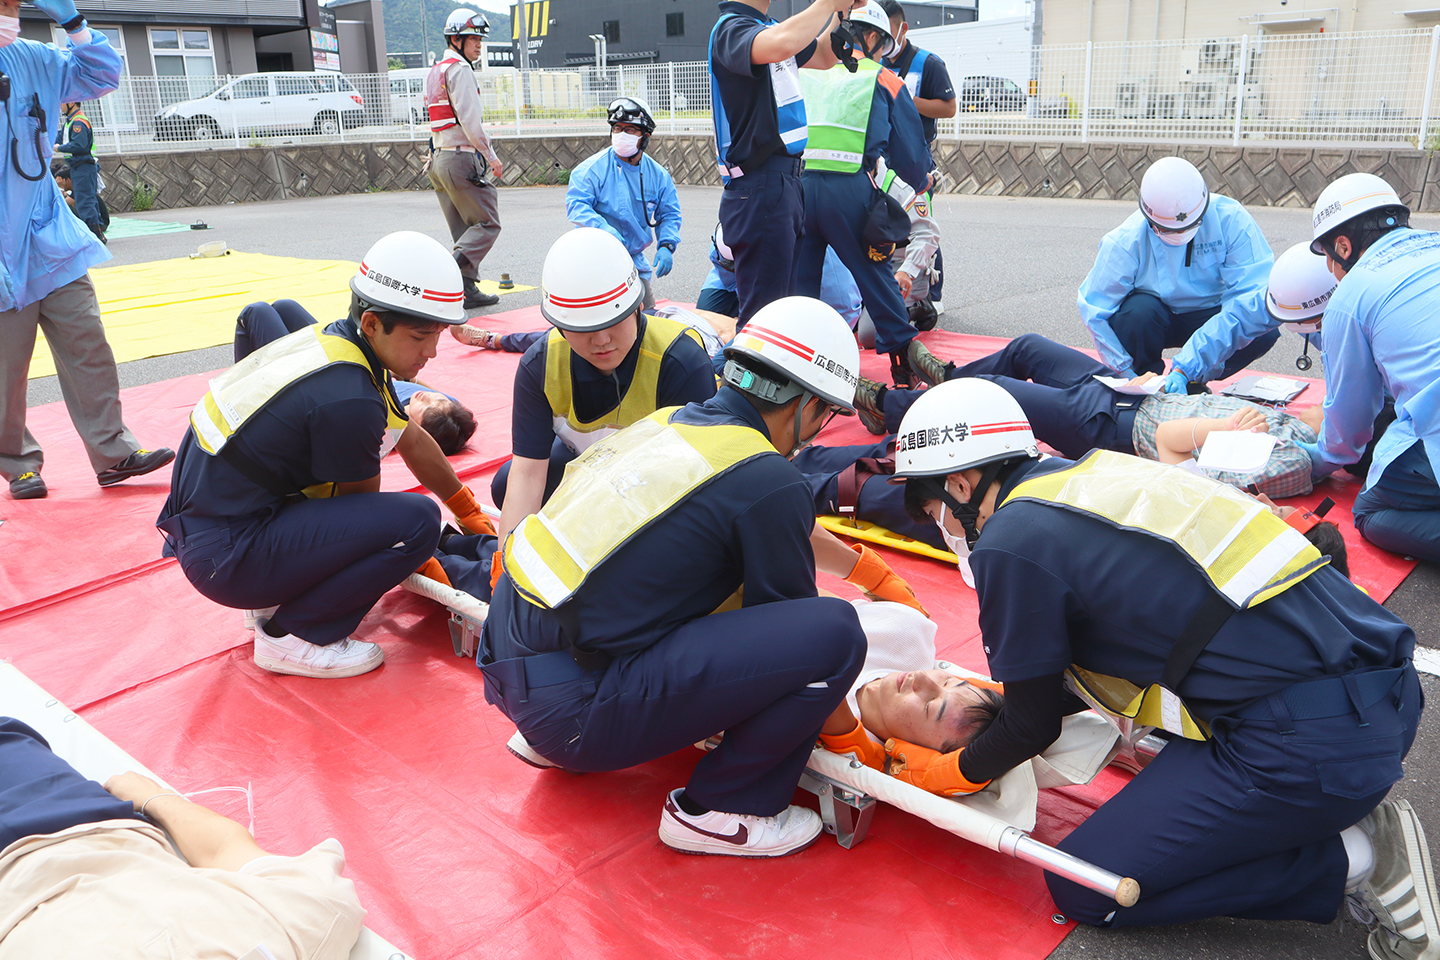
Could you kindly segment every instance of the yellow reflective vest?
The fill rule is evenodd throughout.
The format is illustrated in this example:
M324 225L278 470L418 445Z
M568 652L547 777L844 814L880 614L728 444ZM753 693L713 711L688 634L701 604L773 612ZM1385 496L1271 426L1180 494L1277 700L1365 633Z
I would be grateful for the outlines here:
M589 421L581 421L575 413L571 364L573 354L561 331L554 329L548 334L544 391L552 413L554 433L576 453L583 453L590 445L656 411L659 405L658 391L662 363L669 350L686 335L704 348L698 333L688 325L666 317L646 315L636 368L630 383L617 405Z
M394 391L389 371L371 361L357 344L344 336L326 333L318 323L271 342L211 380L210 388L193 409L190 421L198 445L208 454L234 459L227 452L228 441L258 412L289 386L336 363L353 363L366 369L386 405L387 423L380 451L382 458L394 448L409 421ZM280 495L288 493L261 481L265 470L243 458L245 462L233 464L248 477ZM308 498L333 496L334 483L323 483L301 490Z
M763 455L780 456L767 437L750 427L732 424L695 425L671 421L678 407L664 408L597 442L567 467L564 481L540 512L526 517L512 533L504 548L505 568L521 596L541 607L556 608L574 595L590 575L626 543L710 483L740 465Z
M1030 499L1089 515L1122 529L1143 533L1171 544L1198 569L1230 610L1249 609L1295 585L1328 562L1309 541L1257 501L1230 487L1181 469L1109 451L1095 450L1069 468L1019 482L1004 503ZM1209 728L1191 714L1175 691L1161 682L1142 689L1129 681L1092 672L1072 663L1066 678L1077 694L1099 710L1192 739L1206 740ZM1204 638L1206 642L1223 621L1222 616Z

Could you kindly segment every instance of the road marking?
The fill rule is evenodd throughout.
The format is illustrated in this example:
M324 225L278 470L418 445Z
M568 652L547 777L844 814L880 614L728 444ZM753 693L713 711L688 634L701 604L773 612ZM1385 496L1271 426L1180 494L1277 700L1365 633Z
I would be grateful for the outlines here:
M1414 652L1414 664L1417 670L1436 676L1440 676L1440 650L1416 644Z

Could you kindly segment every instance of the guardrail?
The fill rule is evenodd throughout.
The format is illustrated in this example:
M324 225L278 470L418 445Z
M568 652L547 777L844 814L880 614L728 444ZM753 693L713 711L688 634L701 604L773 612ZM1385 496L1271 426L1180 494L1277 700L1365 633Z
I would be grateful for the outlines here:
M1262 144L1359 144L1440 148L1435 89L1440 27L1429 30L1261 36L1174 41L1051 45L1032 48L1029 80L987 76L982 65L950 62L959 108L958 117L938 123L941 138L976 139ZM421 77L416 70L390 74L265 74L195 78L126 77L118 90L86 106L96 130L97 152L125 153L332 142L428 139ZM622 94L647 100L662 133L710 134L710 82L704 61L552 70L486 70L475 73L491 136L533 137L604 133L606 104Z

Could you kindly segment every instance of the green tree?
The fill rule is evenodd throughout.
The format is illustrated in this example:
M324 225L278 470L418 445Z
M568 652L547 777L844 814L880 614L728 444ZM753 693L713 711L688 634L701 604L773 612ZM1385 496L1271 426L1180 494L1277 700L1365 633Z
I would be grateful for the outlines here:
M409 52L427 49L422 34L422 0L385 0L383 7L387 49L394 52ZM442 33L446 18L452 10L464 5L464 0L423 0L424 24L423 36L429 39L428 51L439 56L443 53L444 45ZM497 13L485 10L491 29L487 39L491 41L508 41L511 37L511 19L508 13Z

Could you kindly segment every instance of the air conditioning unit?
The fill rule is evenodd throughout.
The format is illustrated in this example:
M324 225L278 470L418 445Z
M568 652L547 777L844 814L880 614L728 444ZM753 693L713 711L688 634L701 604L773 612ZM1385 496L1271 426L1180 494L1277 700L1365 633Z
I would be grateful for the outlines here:
M1148 117L1151 113L1151 93L1152 81L1148 78L1121 81L1117 83L1115 113L1117 117L1131 119Z
M1195 80L1182 83L1183 116L1191 118L1220 118L1232 115L1231 108L1234 98L1235 84L1224 80Z
M1200 47L1199 54L1200 65L1202 69L1214 71L1230 69L1237 54L1237 46L1232 40L1223 40L1211 39L1203 42Z

